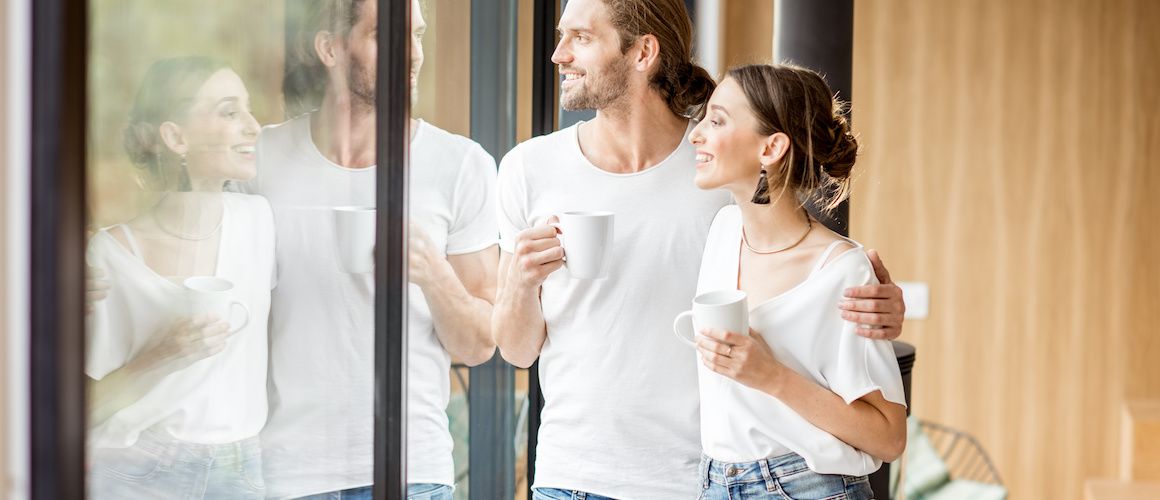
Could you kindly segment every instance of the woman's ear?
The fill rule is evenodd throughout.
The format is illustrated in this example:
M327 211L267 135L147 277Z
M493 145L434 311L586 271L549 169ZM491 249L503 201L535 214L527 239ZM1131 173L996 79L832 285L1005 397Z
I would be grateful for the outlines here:
M762 144L762 150L760 155L761 165L774 165L780 162L790 149L791 145L789 138L785 133L778 132L767 137Z
M336 65L337 59L334 43L334 37L332 33L328 31L319 31L315 34L314 41L314 46L316 53L323 64L328 67L332 67Z
M179 156L187 154L189 147L184 137L180 126L171 121L167 121L159 127L159 134L161 139L168 149Z

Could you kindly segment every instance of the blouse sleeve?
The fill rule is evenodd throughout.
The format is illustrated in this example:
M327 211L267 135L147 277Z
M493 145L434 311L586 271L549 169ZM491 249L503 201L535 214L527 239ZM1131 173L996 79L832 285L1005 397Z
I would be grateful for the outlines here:
M851 286L859 286L878 283L870 263L862 250L851 250L855 255L839 256L845 262L830 262L842 266L843 279L841 285L834 288L834 326L840 333L835 346L836 356L831 358L832 362L823 373L832 391L840 396L849 404L870 393L880 390L886 400L905 406L905 399L900 371L891 341L869 339L858 335L855 331L857 325L841 318L836 306L844 289Z
M111 288L107 297L94 303L93 311L86 316L86 359L85 374L98 381L126 363L130 347L130 339L125 335L117 335L116 332L125 332L124 328L115 327L117 306L114 302L121 300L116 288L116 277L110 268L100 248L102 244L97 239L111 237L106 233L97 233L93 238L86 253L86 260L89 265L100 268L104 271Z

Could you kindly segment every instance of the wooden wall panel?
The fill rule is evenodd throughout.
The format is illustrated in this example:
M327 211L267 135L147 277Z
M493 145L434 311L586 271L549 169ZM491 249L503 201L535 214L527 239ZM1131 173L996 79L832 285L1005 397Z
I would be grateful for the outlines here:
M1085 477L1115 477L1119 455L1119 417L1125 397L1160 397L1160 338L1152 316L1160 307L1160 241L1153 226L1160 220L1160 168L1156 159L1160 147L1160 3L1147 0L1082 1L1012 0L881 0L856 4L853 116L864 149L851 208L853 237L881 250L895 278L931 284L930 318L907 322L903 339L917 346L913 404L916 415L974 433L991 454L1014 498L1080 498Z
M423 41L425 57L418 84L418 98L413 105L413 115L450 132L464 136L470 137L471 2L459 0L424 0L421 4L427 28Z
M773 29L774 0L731 0L727 2L721 2L721 19L723 24L720 28L720 44L722 67L722 72L733 66L771 62L773 55L773 46L771 34Z
M518 0L517 19L517 50L516 63L517 67L516 116L516 143L522 142L531 138L532 97L532 77L533 7L532 0Z

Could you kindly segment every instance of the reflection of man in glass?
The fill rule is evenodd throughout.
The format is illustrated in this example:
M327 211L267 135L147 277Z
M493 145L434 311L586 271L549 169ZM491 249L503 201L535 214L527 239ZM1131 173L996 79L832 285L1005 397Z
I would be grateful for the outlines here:
M306 103L308 113L266 130L258 147L259 174L248 188L269 198L275 213L279 285L274 291L271 315L270 420L261 435L270 497L371 498L372 473L374 369L373 273L351 274L341 270L337 250L333 206L375 206L375 103L377 2L370 0L303 1L308 12L300 51L289 55L285 87L288 104ZM430 498L449 498L453 483L452 443L445 411L449 398L451 357L472 365L489 360L494 351L489 328L498 256L493 197L495 162L475 143L418 120L412 120L410 297L408 319L408 476L410 494ZM415 4L412 86L422 63L421 40L424 23Z
M715 86L706 71L691 63L692 26L681 0L569 0L559 21L560 41L552 57L563 77L559 98L566 109L597 109L596 119L518 145L502 160L498 183L502 256L494 322L495 337L505 359L518 366L529 366L538 359L545 401L538 438L534 497L541 499L574 498L577 490L589 498L692 498L699 489L696 479L700 451L697 364L694 353L674 338L670 326L675 316L692 304L702 252L714 213L731 201L728 191L699 191L694 183L697 156L686 138L693 125L687 115L706 101ZM614 211L615 233L609 277L601 280L579 280L560 272L564 252L550 218L567 211ZM902 301L898 287L884 285L880 300L869 300L856 306L872 313L856 321L888 326L861 334L892 338L900 332Z

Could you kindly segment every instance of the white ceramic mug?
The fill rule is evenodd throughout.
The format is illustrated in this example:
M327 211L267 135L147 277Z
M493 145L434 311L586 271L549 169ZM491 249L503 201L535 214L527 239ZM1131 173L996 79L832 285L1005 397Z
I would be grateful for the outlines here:
M339 253L339 259L343 270L349 273L367 273L374 270L374 251L376 232L376 211L375 207L356 206L334 207L336 233Z
M234 284L227 279L206 276L188 278L183 281L183 285L186 292L186 301L189 316L213 314L231 324L230 333L236 333L248 324L250 317L249 309L245 304L233 298ZM236 308L240 308L244 315L240 325L233 327L233 313Z
M744 291L736 290L719 290L698 295L694 298L691 310L680 313L675 319L673 324L674 332L678 338L691 346L695 346L695 336L705 329L714 329L728 331L744 335L749 334L747 296Z
M614 216L613 212L588 211L564 212L558 216L560 222L551 224L557 228L565 256L565 266L572 277L583 279L600 279L608 276L612 253L614 230Z

